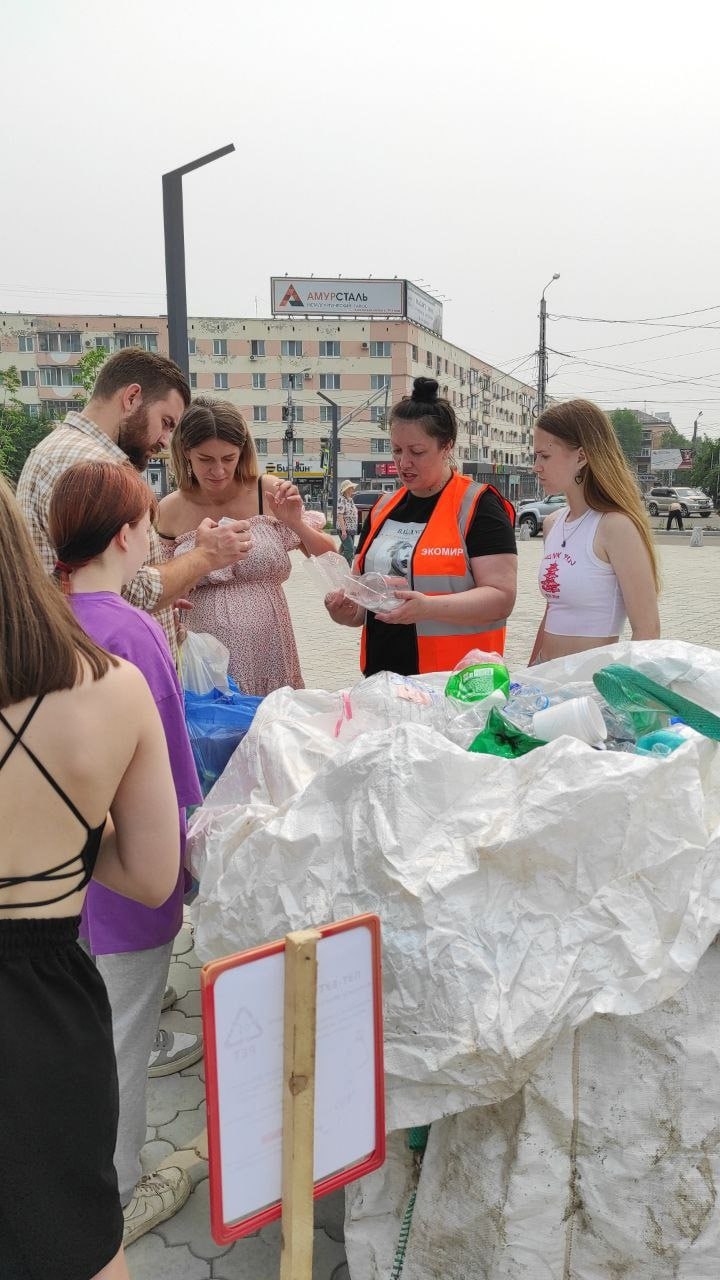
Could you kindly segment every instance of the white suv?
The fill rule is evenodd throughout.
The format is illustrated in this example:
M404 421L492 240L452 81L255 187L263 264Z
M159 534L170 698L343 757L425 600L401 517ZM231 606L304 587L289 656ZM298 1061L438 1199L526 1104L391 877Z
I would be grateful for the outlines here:
M699 490L688 487L678 487L656 486L649 491L646 496L647 509L651 516L663 515L669 513L670 505L674 502L680 503L682 517L694 516L709 517L712 512L712 502L709 496Z

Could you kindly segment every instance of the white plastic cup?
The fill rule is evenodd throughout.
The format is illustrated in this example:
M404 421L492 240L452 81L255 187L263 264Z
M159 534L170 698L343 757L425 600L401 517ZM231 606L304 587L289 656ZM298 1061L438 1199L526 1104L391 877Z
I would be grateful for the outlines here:
M533 717L533 735L541 740L550 741L563 736L572 736L592 746L597 746L604 742L607 736L607 730L600 709L591 697L585 696L552 705L535 713Z

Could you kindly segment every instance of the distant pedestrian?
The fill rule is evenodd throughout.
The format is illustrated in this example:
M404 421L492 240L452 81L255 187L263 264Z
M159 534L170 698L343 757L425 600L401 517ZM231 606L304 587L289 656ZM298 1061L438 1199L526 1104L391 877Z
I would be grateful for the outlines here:
M340 496L338 502L338 531L340 535L340 550L350 566L352 566L355 552L355 541L358 525L358 510L353 500L357 487L351 480L344 480L340 486Z
M669 509L666 530L670 530L674 521L677 522L678 529L682 531L684 528L681 504L676 499L670 503Z

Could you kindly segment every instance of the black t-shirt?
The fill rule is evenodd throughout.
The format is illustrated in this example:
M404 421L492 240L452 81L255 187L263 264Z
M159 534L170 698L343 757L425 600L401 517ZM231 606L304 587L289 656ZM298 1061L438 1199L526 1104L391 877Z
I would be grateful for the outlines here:
M413 551L440 497L440 493L424 498L409 493L393 510L372 542L364 566L364 573L377 572L393 576L408 576ZM390 624L379 621L369 610L366 617L366 660L364 675L369 676L385 669L403 675L418 674L417 632L414 625ZM479 500L465 541L469 558L500 554L517 554L514 531L506 510L496 495L488 489ZM364 524L358 545L359 552L368 539L370 524L369 518Z

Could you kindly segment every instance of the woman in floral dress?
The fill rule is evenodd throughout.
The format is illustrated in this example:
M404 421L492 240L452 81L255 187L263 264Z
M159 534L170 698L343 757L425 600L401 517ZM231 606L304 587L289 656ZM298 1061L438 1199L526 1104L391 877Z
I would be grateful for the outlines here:
M187 410L173 436L171 450L178 489L164 498L159 505L158 528L168 556L184 554L195 546L195 531L204 518L247 521L252 535L252 547L245 559L223 570L211 571L192 592L188 626L195 632L209 632L224 644L230 653L229 672L243 692L261 697L284 685L303 688L297 650L283 585L291 570L288 552L299 548L307 555L319 555L336 548L333 539L322 531L323 516L305 511L296 485L272 475L259 476L254 441L238 409L230 404L197 398Z

